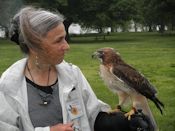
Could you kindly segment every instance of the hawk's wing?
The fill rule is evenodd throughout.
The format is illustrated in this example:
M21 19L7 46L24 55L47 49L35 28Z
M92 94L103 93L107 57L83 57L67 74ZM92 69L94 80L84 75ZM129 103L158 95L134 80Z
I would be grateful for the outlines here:
M160 110L161 114L163 113L162 111L162 107L164 107L164 104L157 98L155 94L158 92L155 89L146 78L142 75L136 70L132 67L124 63L123 64L119 64L113 67L113 74L122 80L132 88L133 88L138 92L151 100L155 103L156 107Z
M136 70L132 67L126 64L121 64L114 66L112 72L113 70L113 74L119 78L127 84L132 88L133 88L138 92L146 97L150 99L154 96L156 92L155 88L151 85L147 79Z

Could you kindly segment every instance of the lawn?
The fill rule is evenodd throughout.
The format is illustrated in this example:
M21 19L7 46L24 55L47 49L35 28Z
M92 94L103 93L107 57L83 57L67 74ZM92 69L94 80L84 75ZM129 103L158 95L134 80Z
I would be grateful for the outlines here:
M118 50L125 61L131 65L136 68L146 76L157 89L160 100L164 102L165 106L164 114L162 116L153 103L149 101L149 104L151 108L159 127L160 131L175 131L175 95L175 35L161 35L157 33L117 33L108 35L105 40L101 39L95 41L95 36L84 35L80 36L72 36L70 44L71 49L64 59L79 66L82 71L91 85L98 98L109 104L113 107L118 103L118 98L111 92L107 89L103 82L100 78L98 74L99 70L99 62L91 58L92 53L98 48L107 47L112 47ZM0 74L9 66L14 62L24 56L20 51L16 45L6 40L0 40Z

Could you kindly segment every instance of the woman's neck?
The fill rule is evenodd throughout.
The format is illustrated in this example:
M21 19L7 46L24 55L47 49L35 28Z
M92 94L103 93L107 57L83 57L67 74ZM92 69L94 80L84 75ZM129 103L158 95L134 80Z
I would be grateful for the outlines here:
M39 64L41 63L37 64L36 65L35 60L29 57L27 62L26 67L25 73L26 77L27 77L35 83L39 85L40 85L46 86L54 83L57 78L57 72L55 66L53 66L49 64Z

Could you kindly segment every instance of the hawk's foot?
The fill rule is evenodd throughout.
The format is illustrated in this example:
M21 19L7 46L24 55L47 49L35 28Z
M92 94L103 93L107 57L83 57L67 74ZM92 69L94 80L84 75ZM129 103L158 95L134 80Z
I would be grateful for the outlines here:
M127 119L130 120L131 120L131 116L136 113L136 110L133 106L132 108L129 112L125 113L125 117L129 118Z

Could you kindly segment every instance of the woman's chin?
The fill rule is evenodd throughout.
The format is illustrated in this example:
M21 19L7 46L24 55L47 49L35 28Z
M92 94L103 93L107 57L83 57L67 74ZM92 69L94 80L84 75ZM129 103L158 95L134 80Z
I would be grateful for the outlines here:
M63 58L62 60L57 61L55 65L59 64L63 62Z

